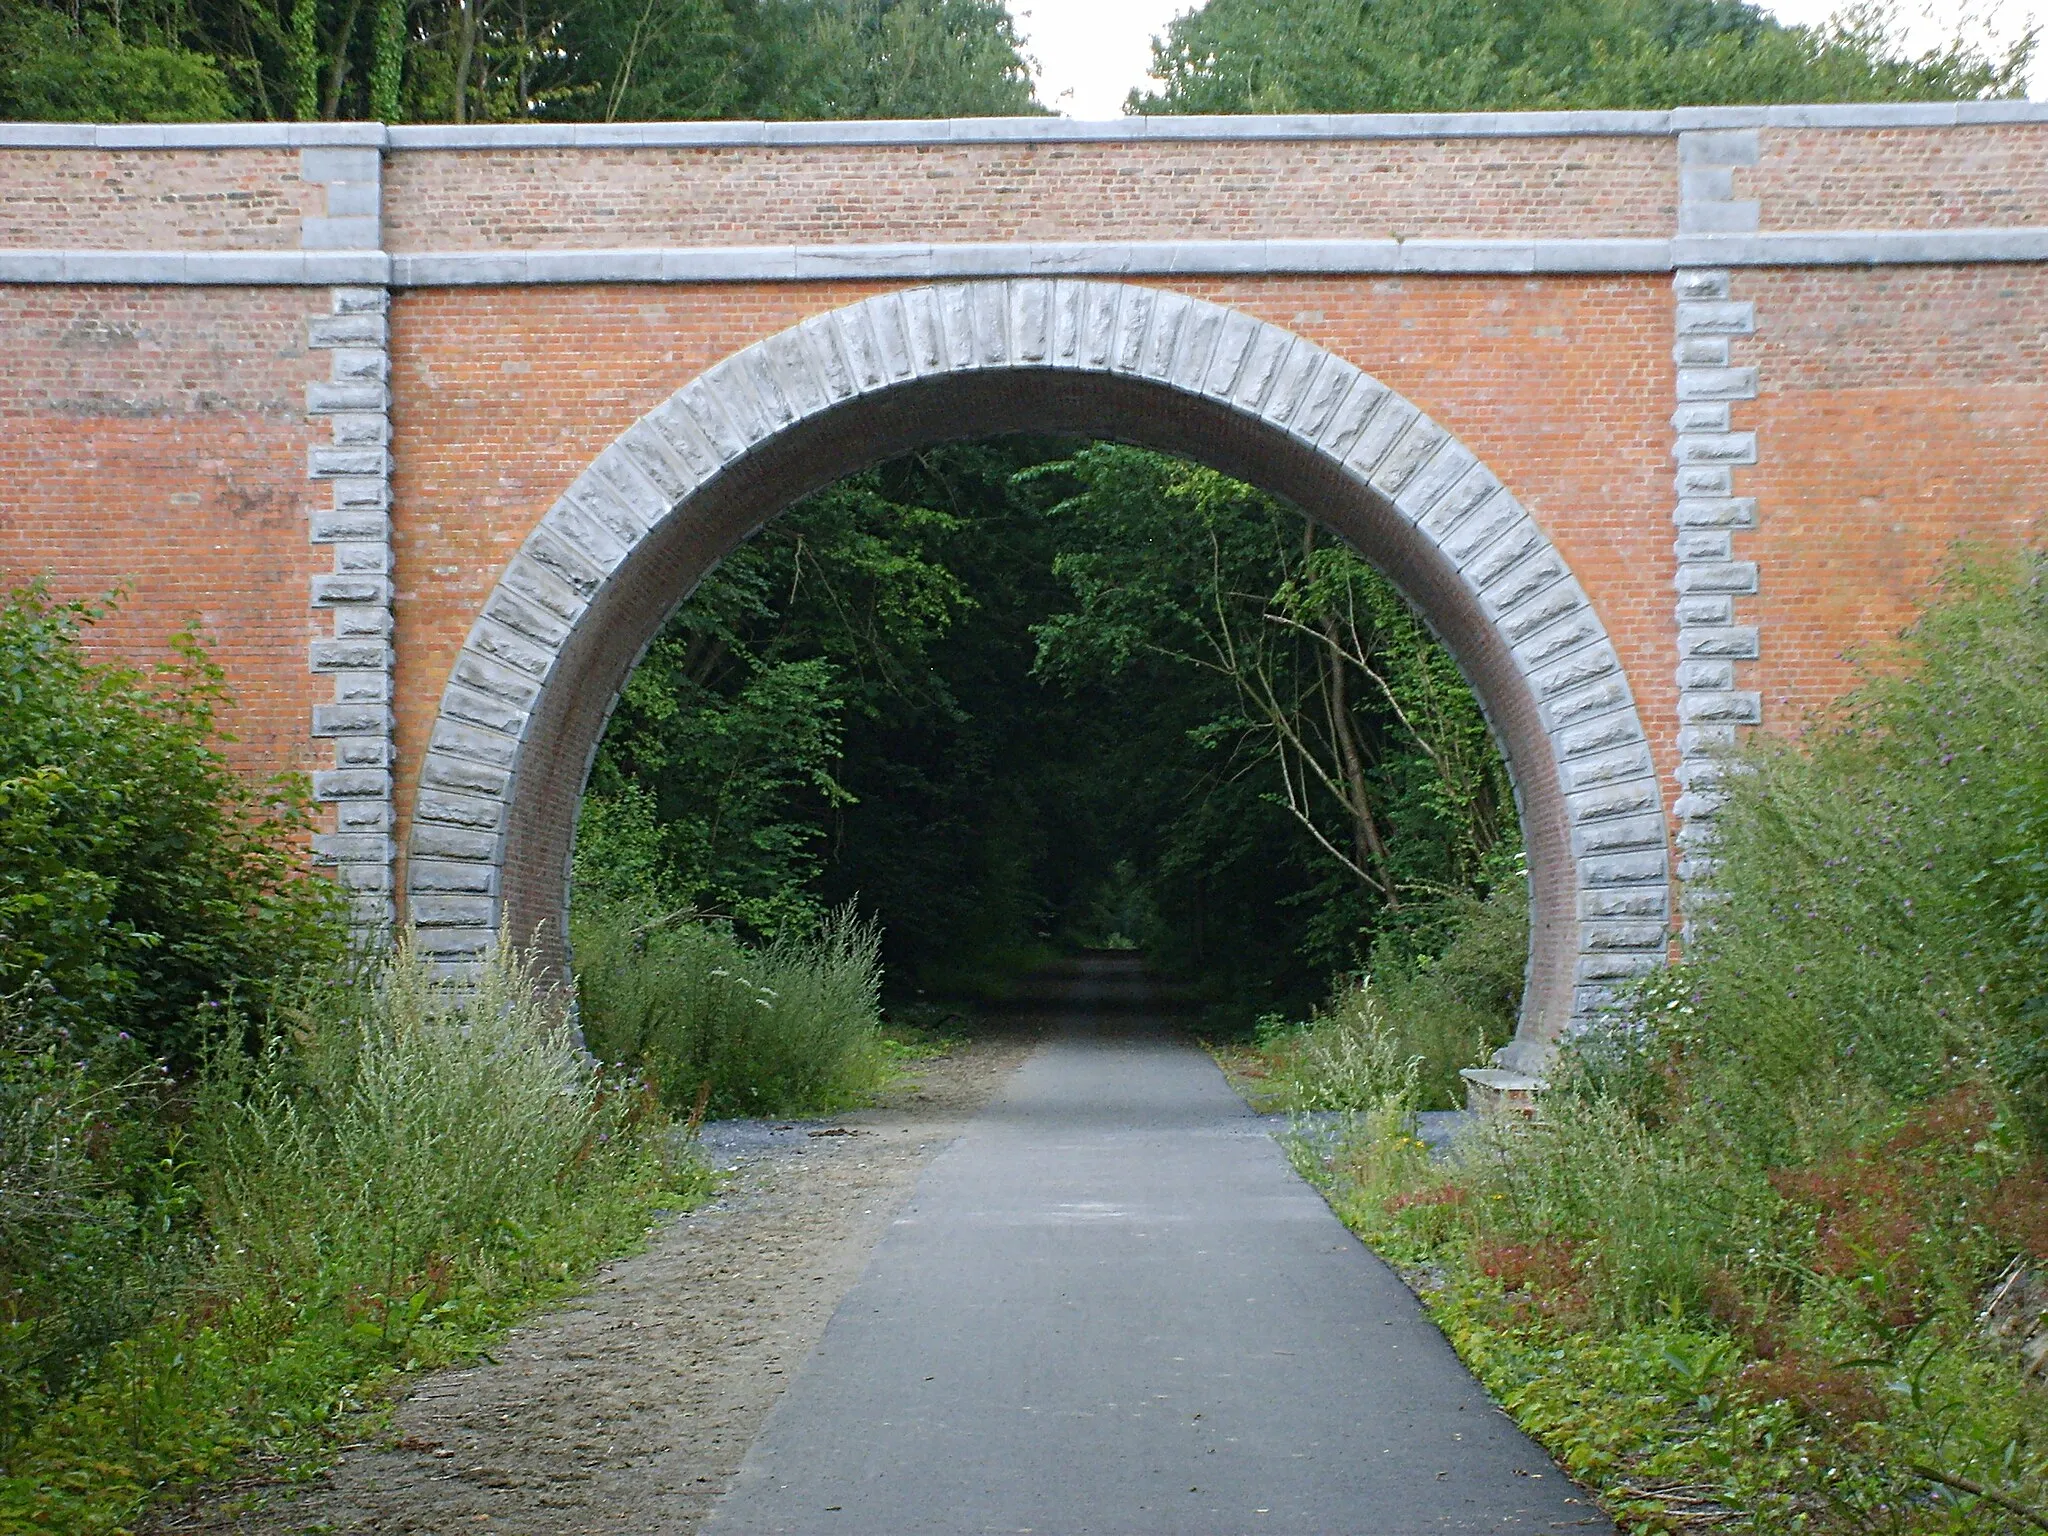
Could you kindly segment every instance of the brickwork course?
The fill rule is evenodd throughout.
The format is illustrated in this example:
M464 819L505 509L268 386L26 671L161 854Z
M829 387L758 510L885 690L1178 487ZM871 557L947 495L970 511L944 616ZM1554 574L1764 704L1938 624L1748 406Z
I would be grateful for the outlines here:
M119 128L0 124L0 579L46 576L62 595L128 594L94 644L145 657L181 626L210 638L238 697L236 753L251 772L305 771L328 810L315 853L351 890L365 926L405 921L457 972L503 927L557 943L575 804L609 702L656 623L726 549L805 490L887 452L966 433L1037 427L1102 432L1199 457L1291 496L1387 569L1452 648L1486 704L1522 795L1537 915L1530 993L1507 1066L1540 1070L1550 1043L1630 975L1662 962L1710 834L1722 751L1752 729L1797 731L1854 682L1856 661L1905 625L1955 551L2039 540L2048 475L2048 108L1991 104L1363 118L405 128L366 124Z

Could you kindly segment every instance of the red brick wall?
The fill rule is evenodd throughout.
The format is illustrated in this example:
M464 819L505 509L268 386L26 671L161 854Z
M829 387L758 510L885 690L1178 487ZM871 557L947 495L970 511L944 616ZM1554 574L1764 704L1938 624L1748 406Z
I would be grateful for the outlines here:
M290 149L182 150L7 150L0 154L0 247L211 250L226 249L295 250L300 246L301 218L325 213L325 190L299 179L300 152Z
M1767 129L1760 134L1760 165L1736 172L1735 197L1758 199L1763 230L1925 229L2048 224L2048 125L1999 125L1912 129Z
M1177 285L1299 331L1371 371L1434 414L1520 494L1582 577L1628 666L1663 766L1671 767L1673 676L1669 434L1672 393L1669 284L1660 278L1432 279L1250 279ZM506 560L564 487L625 427L709 364L812 313L857 301L876 285L780 285L422 290L402 297L394 308L398 714L399 761L416 765L455 654Z
M1579 137L1312 142L1188 142L844 147L840 146L397 152L386 161L387 245L392 251L865 242L1065 239L1662 236L1676 224L1675 147L1669 139Z
M171 632L190 625L209 640L240 702L231 719L242 763L261 772L314 767L308 732L311 705L326 686L308 675L308 645L316 629L308 604L308 579L330 559L309 545L306 505L326 493L305 478L306 447L325 435L304 420L304 384L327 373L327 356L306 351L304 317L327 310L326 290L0 286L0 563L0 580L10 584L44 573L60 595L90 597L122 583L130 593L114 619L94 633L95 644L112 653L154 660Z
M2048 532L2048 268L1978 265L1960 268L1769 270L1735 274L1734 293L1756 304L1757 335L1738 346L1739 359L1761 365L1760 398L1748 410L1759 433L1759 465L1738 476L1738 491L1759 498L1759 528L1737 537L1737 555L1760 564L1760 594L1739 604L1739 619L1761 625L1761 656L1741 685L1761 690L1767 725L1789 730L1854 684L1850 655L1876 650L1910 621L1930 579L1959 543L2002 549Z

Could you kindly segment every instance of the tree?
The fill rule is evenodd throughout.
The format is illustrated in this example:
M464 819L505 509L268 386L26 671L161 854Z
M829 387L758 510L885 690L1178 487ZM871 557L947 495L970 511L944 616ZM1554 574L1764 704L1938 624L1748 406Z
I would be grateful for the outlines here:
M152 23L147 9L122 32L118 9L110 16L80 7L71 13L11 0L0 11L0 117L31 120L133 120L167 122L219 120L244 115L228 79L213 55L184 47L182 28Z
M1029 115L1043 111L1034 100L1030 71L1007 9L997 0L810 0L796 9L797 22L777 55L778 77L763 116L793 118L926 118Z
M0 0L0 111L11 117L145 121L372 118L389 121L495 121L1003 115L1035 112L1030 73L1006 9L996 0Z
M1959 38L1919 57L1908 57L1888 34L1886 12L1865 6L1822 28L1786 27L1742 0L1213 0L1172 22L1154 46L1155 93L1132 92L1128 109L1141 113L1397 112L1561 108L1650 108L1741 103L1968 99L2022 94L2035 35L2030 31L1999 56Z
M1241 772L1263 774L1290 819L1366 894L1366 910L1398 910L1409 896L1436 898L1470 890L1512 818L1502 767L1474 698L1451 662L1384 577L1294 509L1214 471L1138 450L1095 444L1055 468L1078 479L1081 489L1051 509L1070 529L1053 567L1074 592L1074 607L1038 627L1038 668L1055 677L1121 672L1145 654L1210 676L1222 687L1213 714L1194 731L1197 739L1228 754Z

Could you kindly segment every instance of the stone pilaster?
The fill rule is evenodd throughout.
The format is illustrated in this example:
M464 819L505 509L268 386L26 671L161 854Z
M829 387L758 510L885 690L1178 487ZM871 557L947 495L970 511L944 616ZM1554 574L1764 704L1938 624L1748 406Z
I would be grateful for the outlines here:
M1734 428L1733 406L1757 398L1757 369L1736 363L1732 345L1755 331L1754 305L1733 298L1728 270L1681 266L1674 275L1676 404L1672 420L1674 439L1679 720L1677 777L1682 791L1674 806L1681 882L1695 887L1707 868L1703 852L1719 804L1724 755L1742 730L1761 719L1760 695L1736 686L1736 664L1758 657L1758 627L1738 622L1738 602L1759 590L1756 563L1736 559L1735 535L1756 524L1756 500L1735 495L1734 472L1757 461L1756 433ZM1758 160L1758 132L1751 127L1680 134L1680 235L1754 235L1758 224L1758 204L1734 198L1734 173Z
M395 823L393 801L393 581L390 527L389 289L384 287L331 288L329 314L308 321L308 345L329 354L329 379L307 386L308 417L327 424L330 440L309 450L308 476L329 488L329 503L311 512L310 539L332 550L332 570L312 579L311 604L331 617L331 633L311 645L311 670L332 681L332 700L315 706L311 735L332 743L332 765L313 774L315 796L334 805L334 830L315 837L315 859L332 867L349 893L354 924L364 936L388 933L395 922ZM319 250L376 250L381 244L381 155L375 148L302 150L302 177L326 186L326 213L304 219L302 246Z

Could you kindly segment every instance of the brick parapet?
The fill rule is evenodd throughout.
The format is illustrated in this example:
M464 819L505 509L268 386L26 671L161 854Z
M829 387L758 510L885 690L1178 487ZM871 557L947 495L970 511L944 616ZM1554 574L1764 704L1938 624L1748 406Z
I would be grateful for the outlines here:
M604 148L393 151L388 236L393 252L880 243L1385 238L1655 237L1669 232L1675 213L1670 142L1660 137L1335 139L1308 144L1257 140Z
M1807 232L1853 230L1961 230L2048 226L2048 119L2002 123L1872 127L1777 127L1760 131L1758 160L1734 170L1735 195L1758 203L1762 230Z
M113 149L7 146L0 142L0 247L51 250L289 251L299 249L303 219L326 209L323 191L300 178L300 152L284 148Z

